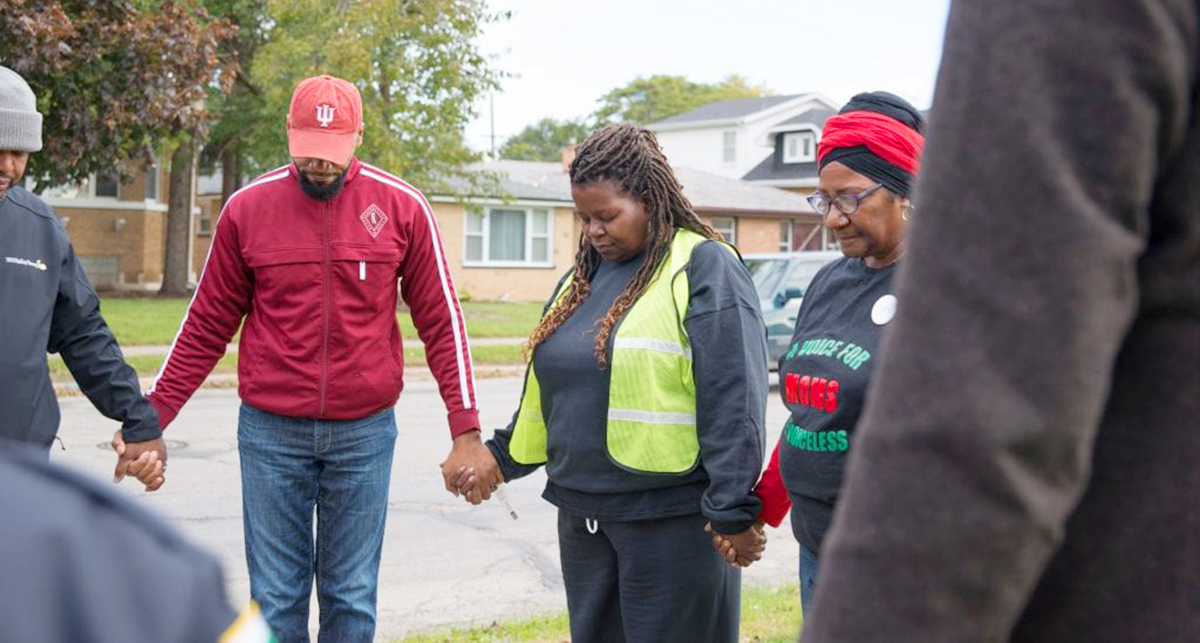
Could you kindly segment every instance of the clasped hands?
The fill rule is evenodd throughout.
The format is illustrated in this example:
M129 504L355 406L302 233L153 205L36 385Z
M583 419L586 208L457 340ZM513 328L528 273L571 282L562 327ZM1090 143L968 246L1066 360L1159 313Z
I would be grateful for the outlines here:
M492 494L504 480L498 464L488 447L482 443L479 430L471 430L456 437L449 455L440 465L446 490L458 497L464 497L467 502L476 505L490 498Z
M165 443L161 437L148 441L125 443L122 430L116 430L111 445L117 456L117 462L114 474L114 483L118 483L127 475L136 477L145 487L148 492L156 491L164 484L167 461L167 453Z
M757 520L748 530L735 534L720 534L713 529L711 523L706 523L704 529L711 535L713 548L729 563L734 567L745 568L762 557L767 541L763 522Z

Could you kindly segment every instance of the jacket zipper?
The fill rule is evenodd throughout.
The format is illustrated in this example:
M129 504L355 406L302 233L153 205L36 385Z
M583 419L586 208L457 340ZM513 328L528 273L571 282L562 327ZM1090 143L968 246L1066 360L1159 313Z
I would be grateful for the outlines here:
M328 375L329 349L329 323L331 299L331 289L330 285L331 273L330 241L331 211L330 204L326 202L323 209L325 217L323 233L324 260L323 269L324 273L323 322L323 334L320 385L320 400L318 417L325 417Z

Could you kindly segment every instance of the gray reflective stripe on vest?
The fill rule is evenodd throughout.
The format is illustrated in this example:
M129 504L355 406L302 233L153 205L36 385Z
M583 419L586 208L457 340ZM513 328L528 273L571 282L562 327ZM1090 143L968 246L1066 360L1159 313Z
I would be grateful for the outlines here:
M692 353L691 349L666 340L651 338L629 338L617 337L614 341L614 350L619 349L641 349L667 353L678 355L690 360L692 359Z
M626 421L647 424L670 425L695 425L697 416L693 413L658 412L624 409L610 409L608 413L608 420Z

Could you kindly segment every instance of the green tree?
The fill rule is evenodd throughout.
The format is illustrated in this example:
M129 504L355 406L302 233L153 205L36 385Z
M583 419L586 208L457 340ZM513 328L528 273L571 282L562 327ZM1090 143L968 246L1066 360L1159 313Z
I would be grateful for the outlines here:
M265 114L246 135L247 168L260 171L287 161L285 117L293 88L303 78L325 72L355 82L363 96L365 132L359 157L431 189L445 189L449 177L469 177L462 165L477 158L464 144L462 130L474 115L476 99L498 86L502 76L477 49L476 41L484 25L507 17L487 12L484 0L267 0L270 25L250 67L250 82L261 90Z
M572 119L561 121L551 118L544 118L536 123L525 127L522 131L508 139L498 151L498 156L505 159L535 161L560 161L563 148L570 144L583 142L591 130L582 119Z
M715 84L695 83L681 76L656 75L645 78L639 77L625 85L612 90L599 99L600 106L593 115L597 125L618 122L648 124L721 100L766 96L771 94L764 86L751 84L744 77L734 74Z
M125 0L63 0L59 2L0 0L0 61L25 77L38 96L39 110L43 115L43 150L31 158L28 174L38 187L77 182L94 173L110 173L123 180L152 159L157 145L182 131L203 136L208 120L206 88L227 88L233 76L219 71L219 46L230 30L223 21L212 21L188 2L166 2L153 12Z
M209 171L218 166L222 172L222 203L239 188L246 174L247 139L261 122L274 121L268 113L262 89L248 75L256 53L266 42L266 34L270 24L267 0L204 0L206 8L214 15L219 15L237 28L233 37L225 41L228 57L237 61L237 72L229 92L209 91L209 108L214 117L210 133L200 152L200 171Z

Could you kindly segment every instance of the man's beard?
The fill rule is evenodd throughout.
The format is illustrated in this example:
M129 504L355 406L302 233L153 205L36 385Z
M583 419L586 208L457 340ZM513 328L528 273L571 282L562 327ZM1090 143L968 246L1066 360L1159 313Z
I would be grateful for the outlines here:
M298 171L301 188L309 197L319 200L326 201L331 199L338 195L342 190L344 186L345 176L345 171L342 172L334 182L327 185L319 185L310 181L304 171Z
M13 188L19 186L20 177L10 174L0 172L0 177L6 179L5 184L0 189L0 200L4 199L7 195L7 192Z

